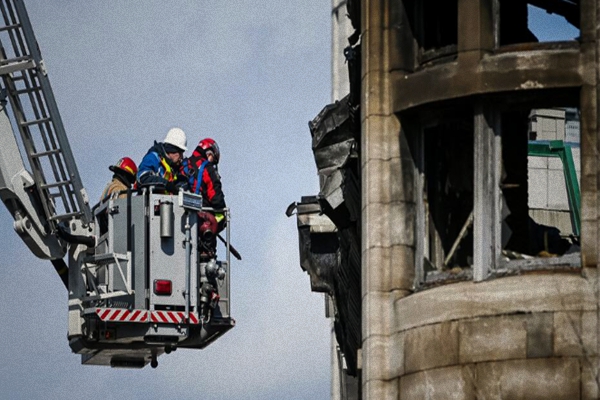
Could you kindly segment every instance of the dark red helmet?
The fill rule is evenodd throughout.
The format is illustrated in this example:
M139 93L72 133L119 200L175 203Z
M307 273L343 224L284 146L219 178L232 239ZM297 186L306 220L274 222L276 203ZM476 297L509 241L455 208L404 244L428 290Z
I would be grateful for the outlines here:
M210 138L205 138L199 142L198 147L202 148L205 152L207 156L208 156L210 152L213 156L214 158L214 164L218 164L220 157L220 152L219 147L216 142L216 141Z
M136 163L132 159L128 157L123 157L115 164L110 166L109 169L113 172L121 171L128 175L132 176L134 180L138 170Z

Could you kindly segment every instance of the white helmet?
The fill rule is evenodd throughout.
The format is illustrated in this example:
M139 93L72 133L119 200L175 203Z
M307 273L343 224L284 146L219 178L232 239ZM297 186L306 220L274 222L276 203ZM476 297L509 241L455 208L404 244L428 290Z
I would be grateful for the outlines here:
M167 143L177 147L183 151L187 151L187 138L185 132L180 128L175 127L170 129L162 143Z

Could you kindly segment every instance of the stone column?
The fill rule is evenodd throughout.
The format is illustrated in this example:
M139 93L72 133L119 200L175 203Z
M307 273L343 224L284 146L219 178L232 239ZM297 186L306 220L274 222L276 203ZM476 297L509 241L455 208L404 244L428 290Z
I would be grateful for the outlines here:
M393 114L390 78L392 54L395 60L398 55L392 44L397 40L396 26L393 20L397 15L398 2L387 0L364 0L362 4L362 93L361 116L362 127L361 150L362 188L362 389L363 399L383 399L398 398L399 380L403 367L402 356L403 338L397 330L394 315L394 302L410 293L414 276L414 232L415 210L413 183L413 164L405 138L400 134L401 128L398 118Z
M580 94L581 127L580 132L581 154L581 173L580 177L581 199L581 257L584 270L589 270L597 268L600 250L598 242L598 232L600 227L598 215L600 178L598 171L598 157L600 157L600 142L598 138L600 131L597 118L599 111L598 96L600 89L598 84L600 55L600 51L598 47L600 31L598 31L597 13L600 6L600 1L595 0L581 2L581 12L580 41L582 61L582 79L583 83ZM598 381L598 360L591 369L597 383ZM597 348L600 348L600 324L597 324L596 332ZM596 322L600 317L600 309L597 305ZM598 283L595 284L596 298L598 298ZM588 272L583 275L589 277L593 275Z
M600 257L599 233L600 229L600 221L598 208L600 204L600 175L598 171L599 165L598 160L600 156L600 122L598 117L600 113L600 56L600 32L598 28L600 24L600 1L582 1L580 14L582 18L580 30L583 56L585 60L584 84L581 93L581 114L585 122L581 122L581 185L581 232L582 266L590 270L595 267L596 283L595 287L596 301L596 362L591 364L590 372L596 384L594 393L598 396L600 389L600 358L597 353L600 348L600 306L599 300L600 276L597 270ZM593 274L587 273L585 277L593 277Z
M598 231L599 227L598 222L598 178L598 159L600 152L598 137L599 131L597 116L599 105L597 101L599 89L598 82L598 63L600 59L598 53L597 23L595 17L599 2L595 1L581 2L582 15L587 17L582 18L580 31L582 56L584 66L582 75L583 81L580 97L581 125L581 180L580 184L581 190L581 233L582 263L584 267L596 267L598 262Z

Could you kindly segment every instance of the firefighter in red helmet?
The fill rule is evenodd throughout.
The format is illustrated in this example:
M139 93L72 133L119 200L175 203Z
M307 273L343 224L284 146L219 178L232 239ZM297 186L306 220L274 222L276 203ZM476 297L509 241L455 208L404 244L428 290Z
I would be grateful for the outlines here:
M200 141L190 157L185 160L183 164L183 173L188 177L189 191L202 195L203 201L203 207L209 207L215 210L221 210L226 207L225 198L222 189L220 176L217 169L217 165L220 159L220 149L214 139L207 138ZM216 236L225 226L225 216L221 211L210 212L199 212L199 232L201 239L204 239L204 246L207 251L206 255L210 257L214 256L216 245Z
M113 173L112 181L107 184L99 200L104 201L110 198L124 198L127 196L126 191L134 185L136 180L136 176L138 169L134 161L128 157L123 157L113 165L109 166L109 168Z
M216 165L218 165L220 157L220 152L219 148L217 144L212 138L207 138L200 141L198 145L193 154L194 155L201 155L202 149L204 152L207 160Z
M220 151L216 142L212 138L207 138L200 141L190 157L185 160L183 164L183 173L189 178L189 188L191 192L198 193L203 196L203 206L218 209L222 209L226 207L225 198L222 189L220 177L217 168L220 158ZM223 216L218 213L215 216L220 223Z

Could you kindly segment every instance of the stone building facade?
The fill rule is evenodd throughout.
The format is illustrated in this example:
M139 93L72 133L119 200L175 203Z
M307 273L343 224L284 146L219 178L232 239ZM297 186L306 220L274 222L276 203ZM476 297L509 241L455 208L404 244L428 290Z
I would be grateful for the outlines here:
M359 381L356 399L598 399L598 349L599 333L598 314L599 150L598 105L600 56L599 1L426 0L348 0L346 9L358 34L350 41L349 66L350 95L324 109L310 124L316 163L322 180L319 196L304 199L296 205L302 266L310 274L312 289L327 293L333 298L336 336L350 373ZM531 111L544 109L579 109L580 139L580 206L570 212L581 228L569 235L531 214L533 180L528 172ZM562 16L580 31L576 41L539 42L527 25L528 4ZM326 215L330 220L311 225L311 216Z

